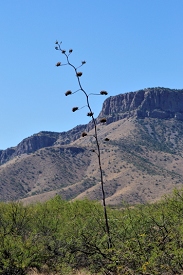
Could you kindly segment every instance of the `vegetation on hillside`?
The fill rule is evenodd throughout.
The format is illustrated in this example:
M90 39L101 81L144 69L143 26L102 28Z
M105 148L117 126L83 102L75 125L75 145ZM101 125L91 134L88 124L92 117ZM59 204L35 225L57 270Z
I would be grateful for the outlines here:
M44 272L45 269L51 274L71 274L78 270L85 269L92 273L115 274L167 274L182 274L183 270L182 258L183 254L183 190L181 191L175 191L172 197L167 197L159 202L154 204L138 205L131 207L125 205L120 209L114 209L108 208L108 217L111 231L112 248L108 250L105 223L103 217L103 208L99 203L86 200L70 202L64 201L58 196L51 200L44 203L39 203L34 205L24 206L20 202L0 203L0 275L14 274L25 275L32 269Z

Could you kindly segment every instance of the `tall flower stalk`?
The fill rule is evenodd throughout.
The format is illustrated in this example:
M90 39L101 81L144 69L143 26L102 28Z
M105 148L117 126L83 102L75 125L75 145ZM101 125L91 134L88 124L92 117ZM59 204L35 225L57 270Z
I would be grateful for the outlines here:
M83 92L86 98L86 106L88 107L89 111L87 114L87 116L91 117L93 123L94 129L94 136L96 144L96 150L92 150L97 154L100 175L100 179L102 195L102 199L104 212L104 216L106 231L108 238L108 248L111 248L112 246L111 238L110 233L110 229L108 219L106 204L106 199L104 187L103 173L101 161L101 151L98 137L97 126L97 122L95 118L94 119L94 114L90 105L89 98L90 95L105 95L109 94L105 91L102 91L98 94L88 94L84 89L81 83L80 79L82 75L82 72L78 69L82 67L86 62L87 61L82 61L80 66L76 67L71 63L69 57L73 51L71 48L68 52L60 47L62 43L61 41L60 44L57 40L55 43L56 44L55 49L60 51L65 57L66 59L66 63L57 62L56 65L58 67L67 65L73 68L76 77L78 82L79 88L79 89L74 92L70 90L68 90L65 94L66 96L71 95L79 91ZM105 123L107 118L103 118L99 120L101 123ZM73 107L72 110L74 112L80 109L78 108L80 107ZM81 136L83 137L87 136L87 132L83 132ZM106 141L110 140L106 138L105 141Z

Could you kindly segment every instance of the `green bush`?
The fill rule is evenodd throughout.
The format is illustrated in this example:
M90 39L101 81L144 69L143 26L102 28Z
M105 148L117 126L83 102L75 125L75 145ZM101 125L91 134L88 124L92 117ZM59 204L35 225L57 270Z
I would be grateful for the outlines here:
M46 266L50 272L56 272L59 274L70 274L74 270L85 269L93 273L116 274L182 274L183 270L182 260L183 256L183 191L175 191L172 197L167 197L159 203L133 206L125 206L121 209L108 208L108 217L111 230L112 249L107 247L107 236L103 214L103 207L97 202L93 202L86 200L70 202L64 201L58 196L46 202L28 206L24 206L20 203L0 203L0 275L15 274L25 275L32 268L36 268L41 271Z

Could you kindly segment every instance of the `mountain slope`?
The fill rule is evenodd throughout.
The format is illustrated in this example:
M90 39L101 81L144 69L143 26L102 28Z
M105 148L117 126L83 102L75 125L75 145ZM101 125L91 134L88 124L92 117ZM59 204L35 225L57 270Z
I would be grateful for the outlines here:
M108 204L119 204L124 200L130 203L137 203L157 200L163 195L171 192L173 188L182 188L183 179L183 90L173 90L162 88L151 88L107 98L104 103L99 117L107 117L107 125L98 124L98 133L101 146L101 159L104 172L105 189ZM100 180L96 153L92 152L95 148L95 144L93 136L92 122L87 125L80 125L69 131L61 133L41 132L22 141L17 147L8 149L0 152L0 160L2 164L0 168L0 200L12 200L24 198L25 203L47 199L57 193L66 199L70 199L88 197L92 199L101 200ZM83 131L88 131L88 135L84 138L79 137ZM103 141L107 136L108 142Z

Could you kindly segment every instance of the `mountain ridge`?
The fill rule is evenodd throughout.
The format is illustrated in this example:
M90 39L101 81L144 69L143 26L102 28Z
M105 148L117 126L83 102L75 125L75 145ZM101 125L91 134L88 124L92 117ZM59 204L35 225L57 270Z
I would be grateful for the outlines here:
M183 181L183 142L182 138L183 132L183 90L170 89L157 87L110 97L105 100L101 111L97 119L98 127L98 134L101 144L101 159L104 172L106 196L108 204L118 204L123 200L132 203L152 201L169 192L174 188L181 188ZM95 147L92 121L85 125L79 125L68 131L59 133L51 132L41 132L25 139L15 147L0 151L0 188L1 192L0 200L10 200L21 199L25 202L44 199L59 193L64 199L72 199L86 197L100 200L101 194L96 155L92 152ZM99 122L101 117L106 117L108 121L105 125ZM80 136L83 131L87 131L88 135L85 139ZM104 142L107 136L110 142Z
M165 119L172 118L183 121L183 109L182 105L183 99L183 89L172 89L160 87L156 88L147 88L145 89L109 97L105 100L103 104L102 109L96 121L99 122L99 118L103 117L107 117L107 124L120 120L120 119L133 117L142 118L149 117ZM93 127L92 121L87 124L83 125L79 125L70 130L66 132L55 132L43 131L33 135L27 138L20 142L17 146L9 148L5 150L0 150L0 164L2 164L16 156L26 153L31 153L42 148L54 145L55 144L59 144L61 145L68 144L80 137L80 132L85 130L90 131Z

